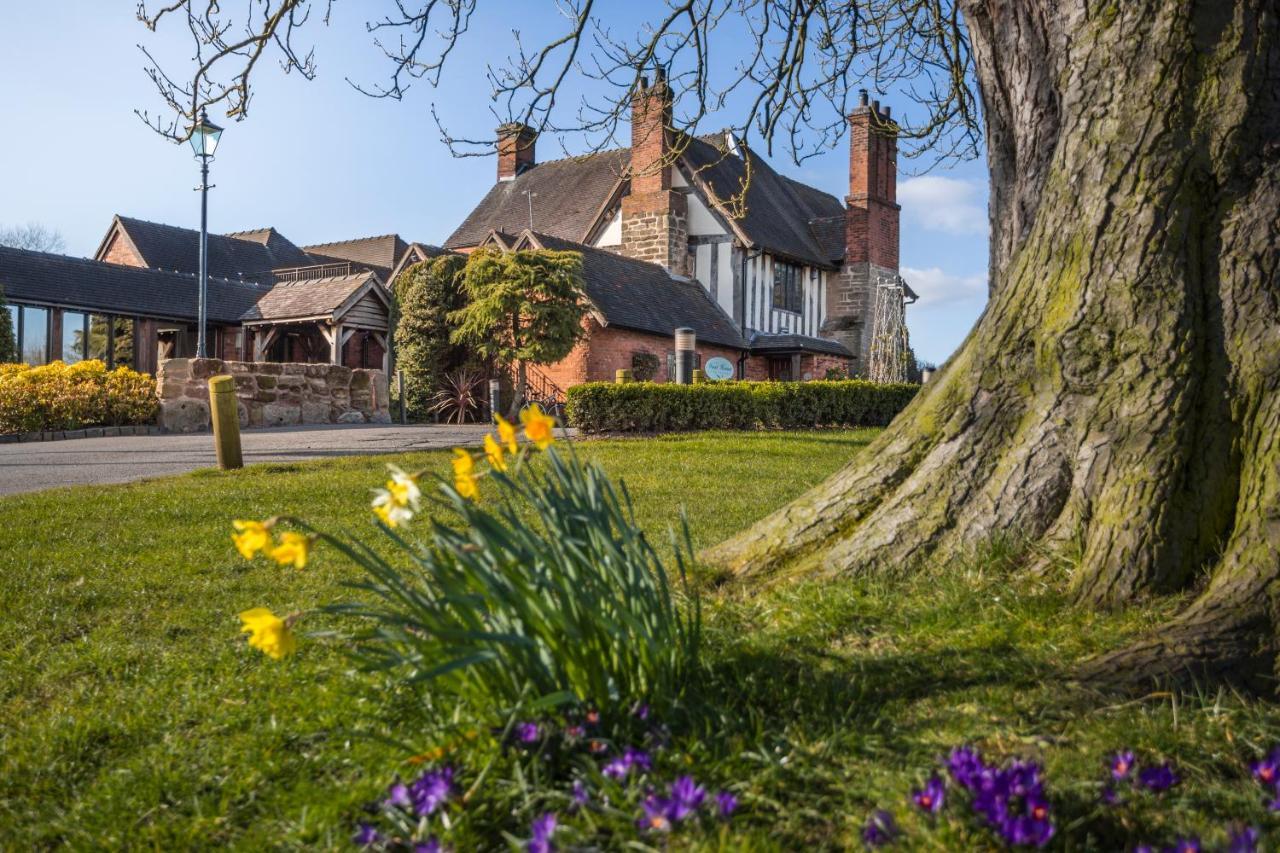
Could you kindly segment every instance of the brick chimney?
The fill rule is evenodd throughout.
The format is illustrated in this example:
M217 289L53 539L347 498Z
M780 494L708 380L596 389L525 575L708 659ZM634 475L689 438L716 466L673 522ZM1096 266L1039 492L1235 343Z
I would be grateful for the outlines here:
M535 130L521 123L511 122L497 127L498 181L509 181L536 164L535 145L538 134Z
M899 265L899 227L900 207L896 202L896 173L897 143L888 106L882 110L878 101L868 103L867 90L861 90L858 105L849 116L850 138L849 192L846 198L845 256L834 286L828 288L827 320L821 330L825 335L842 341L858 358L854 366L857 372L864 372L869 358L875 287L882 281L897 280Z
M686 275L688 258L687 201L685 195L672 189L671 172L672 94L663 69L658 68L652 85L642 76L632 98L631 132L632 136L630 192L622 201L622 254L661 265L671 272Z

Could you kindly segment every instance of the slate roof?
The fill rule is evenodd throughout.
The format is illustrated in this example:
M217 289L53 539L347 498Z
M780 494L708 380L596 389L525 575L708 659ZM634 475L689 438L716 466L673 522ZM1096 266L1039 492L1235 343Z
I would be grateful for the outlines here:
M359 290L371 281L378 281L375 271L364 271L355 274L281 282L265 292L256 304L244 311L240 319L246 322L265 321L275 321L313 317L326 317L331 315Z
M830 247L823 245L810 226L812 220L825 217L844 217L845 207L834 196L780 175L750 149L739 143L738 148L750 161L750 180L747 187L743 216L733 221L737 228L755 245L802 262L829 267L843 254L843 238L839 255L833 258ZM747 159L728 152L723 134L691 139L682 156L698 180L704 182L716 197L727 202L739 193L747 178Z
M261 229L251 232L239 232L239 236L208 234L209 275L225 278L266 279L272 269L314 265L316 261L273 229ZM145 265L154 269L199 274L199 231L116 215L115 222L123 229L138 251Z
M533 193L533 230L564 240L580 242L586 239L588 230L594 225L609 197L629 168L630 150L612 150L593 154L539 163L510 180L497 182L443 245L448 249L478 245L492 230L517 234L530 228L529 199L524 192Z
M729 316L712 300L701 285L696 282L672 277L660 266L535 231L531 236L546 249L579 252L583 255L583 277L587 297L604 318L608 325L670 337L678 326L692 327L699 341L739 349L746 349L746 343Z
M399 263L410 245L397 234L382 235L307 246L303 250L325 262L334 260L349 261L376 270L383 281L389 281L390 275Z
M533 196L533 230L577 243L585 240L631 166L629 148L535 164L512 180L497 182L445 243L446 249L477 245L492 230L516 234L530 227L528 190ZM799 261L825 267L834 267L844 255L844 204L835 196L781 175L748 148L738 143L738 150L751 160L751 175L744 215L733 224L751 244ZM689 139L682 157L686 168L718 198L726 201L739 193L747 172L747 161L728 150L723 132ZM838 229L831 223L839 219Z
M162 319L195 321L197 312L198 285L196 276L25 250L0 247L0 283L10 301L50 304L71 309L84 309ZM265 285L210 277L208 284L208 317L212 322L234 323L269 290Z
M838 341L795 334L771 334L755 333L749 342L751 351L755 353L808 351L850 357L854 354Z

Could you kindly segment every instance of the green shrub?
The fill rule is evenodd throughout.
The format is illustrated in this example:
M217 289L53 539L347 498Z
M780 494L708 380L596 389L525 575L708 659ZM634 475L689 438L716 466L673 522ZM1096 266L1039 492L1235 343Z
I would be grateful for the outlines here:
M154 378L122 366L109 372L100 360L89 360L67 365L60 361L37 367L13 364L0 365L0 434L46 430L66 430L103 425L132 425L148 423L154 419L158 405Z
M568 389L566 414L570 424L586 432L662 432L713 429L787 429L825 427L885 426L912 400L920 386L908 384L880 384L859 380L794 382L721 382L692 385L638 383L616 384L599 382L582 384Z
M409 415L415 419L428 418L435 394L444 387L446 376L462 368L471 357L467 349L450 341L449 313L465 305L465 297L456 280L465 264L465 257L445 255L410 267L398 277L395 287L396 318L394 341L397 368L403 372L405 402Z

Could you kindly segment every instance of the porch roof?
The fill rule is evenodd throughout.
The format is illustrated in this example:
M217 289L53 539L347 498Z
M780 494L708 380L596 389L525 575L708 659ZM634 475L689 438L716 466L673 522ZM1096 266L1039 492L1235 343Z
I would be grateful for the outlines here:
M388 304L376 272L364 271L351 274L279 282L240 317L246 325L261 324L277 324L285 322L305 320L337 320L368 292L373 292L385 308Z

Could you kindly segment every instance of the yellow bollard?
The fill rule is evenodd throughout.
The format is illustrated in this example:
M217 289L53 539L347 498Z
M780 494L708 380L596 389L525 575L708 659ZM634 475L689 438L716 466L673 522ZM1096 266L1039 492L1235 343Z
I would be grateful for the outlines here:
M692 372L692 384L702 384L705 380L704 372L700 369L694 369Z
M232 376L224 375L210 378L209 382L211 418L218 466L222 469L235 469L243 467L239 429L238 404L235 388L235 381Z
M617 369L615 373L615 384L624 384L632 382L632 371L629 369Z

